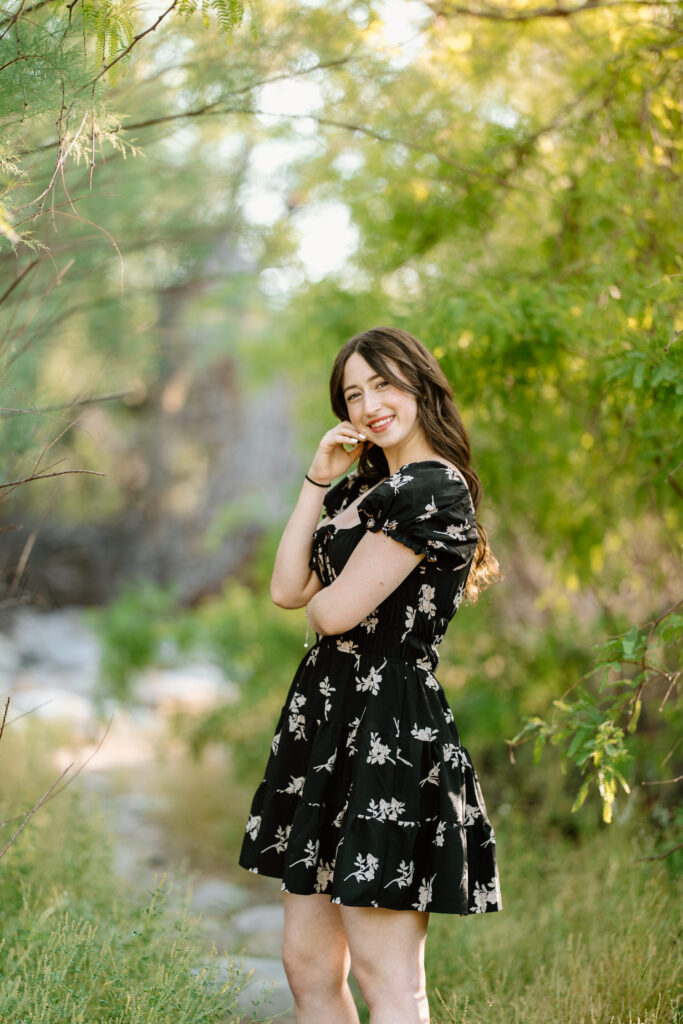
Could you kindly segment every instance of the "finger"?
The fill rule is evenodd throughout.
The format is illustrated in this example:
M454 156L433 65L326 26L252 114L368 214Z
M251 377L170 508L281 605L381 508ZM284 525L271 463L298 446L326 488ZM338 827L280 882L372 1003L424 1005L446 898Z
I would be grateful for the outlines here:
M355 436L363 440L367 439L365 435L359 430L353 426L353 424L349 421L342 421L337 429L343 432L350 432Z
M355 445L363 442L359 442L359 438L350 434L337 434L335 440L340 444L351 444Z
M360 431L353 427L348 428L344 428L338 429L338 434L343 434L344 436L348 436L353 437L355 441L362 440L367 440L366 436Z

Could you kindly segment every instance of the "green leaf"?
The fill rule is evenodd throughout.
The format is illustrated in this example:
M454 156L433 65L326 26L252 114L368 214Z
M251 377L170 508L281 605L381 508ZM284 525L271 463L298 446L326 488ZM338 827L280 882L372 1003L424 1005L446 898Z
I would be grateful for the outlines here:
M572 813L576 812L584 803L590 787L591 778L590 776L584 780L579 789L577 795L571 808Z

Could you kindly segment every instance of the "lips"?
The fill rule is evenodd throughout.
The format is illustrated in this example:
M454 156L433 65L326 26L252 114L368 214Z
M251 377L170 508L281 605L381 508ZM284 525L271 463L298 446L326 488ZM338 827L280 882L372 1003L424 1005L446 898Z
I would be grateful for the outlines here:
M375 420L368 424L369 428L374 432L380 432L389 427L394 420L395 416L391 414L391 416L382 417Z

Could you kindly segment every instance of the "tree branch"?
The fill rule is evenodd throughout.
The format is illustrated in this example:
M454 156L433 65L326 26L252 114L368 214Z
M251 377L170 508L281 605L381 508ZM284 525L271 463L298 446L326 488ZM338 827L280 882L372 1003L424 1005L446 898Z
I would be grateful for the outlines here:
M128 55L138 42L149 34L155 31L159 25L173 10L181 0L173 0L170 5L158 18L151 26L134 36L128 46L110 62L102 67L101 71L91 80L78 91L80 92L87 88L91 88L104 74Z
M424 0L437 16L448 17L452 15L460 15L505 22L524 22L544 18L568 18L586 11L626 6L647 7L675 7L671 0L588 0L576 6L563 6L559 4L554 6L540 7L525 11L518 11L510 8L482 7L477 8L447 3L436 3L431 0Z

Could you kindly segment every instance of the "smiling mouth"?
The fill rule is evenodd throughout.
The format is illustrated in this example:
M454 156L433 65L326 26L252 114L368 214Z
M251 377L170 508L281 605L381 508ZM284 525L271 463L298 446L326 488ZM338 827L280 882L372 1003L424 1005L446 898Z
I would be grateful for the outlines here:
M395 419L394 415L386 417L374 421L368 425L370 430L376 431L381 430L388 426Z

